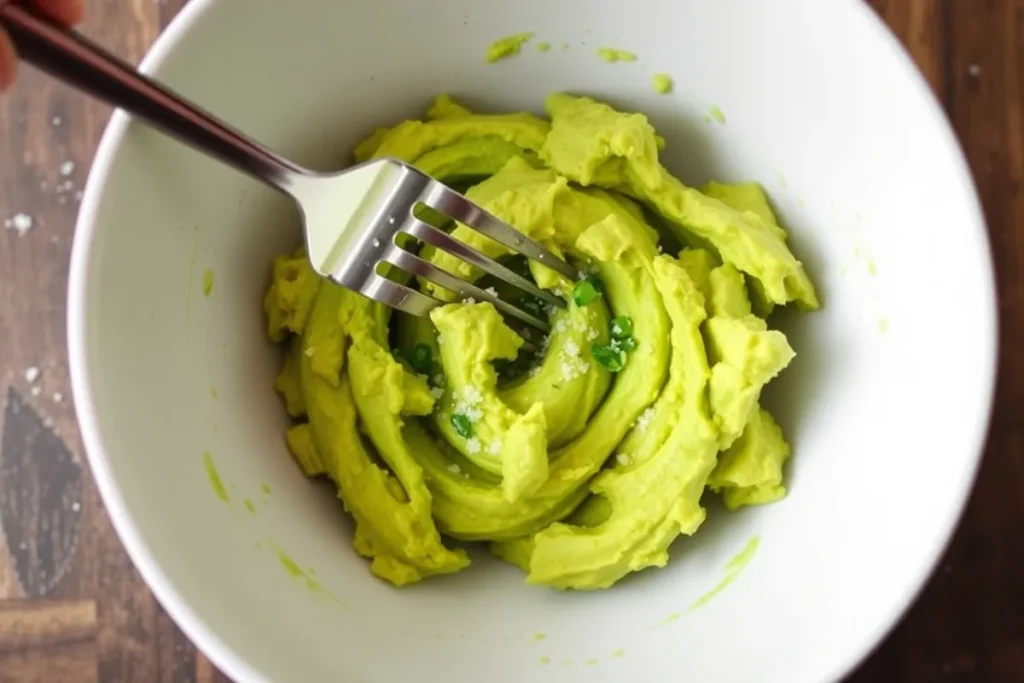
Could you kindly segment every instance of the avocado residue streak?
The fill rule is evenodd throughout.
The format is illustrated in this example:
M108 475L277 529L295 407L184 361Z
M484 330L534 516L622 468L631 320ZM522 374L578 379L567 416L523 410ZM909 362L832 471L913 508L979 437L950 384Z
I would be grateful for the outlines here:
M690 607L691 611L706 605L709 601L719 594L737 578L753 557L760 543L759 535L749 540L745 547L734 557L728 563L725 568L725 575L713 589L699 599Z
M625 50L613 48L604 47L597 49L597 55L603 60L608 63L623 62L635 62L637 58L636 54Z
M214 463L212 454L209 452L204 452L203 457L205 470L212 488L216 496L225 503L229 503L230 499L226 488Z
M208 268L204 271L203 280L203 296L209 298L213 292L214 282L214 273L212 269Z
M534 33L530 32L525 32L504 37L493 42L489 47L486 54L485 59L486 63L491 63L517 55L524 44L533 38Z
M311 592L322 596L334 603L346 607L350 606L338 598L321 584L313 575L312 571L302 569L289 555L273 542L269 542L272 549L278 561L289 575L300 582Z
M673 80L668 74L662 73L657 73L652 78L652 85L655 91L659 94L669 94L673 88Z

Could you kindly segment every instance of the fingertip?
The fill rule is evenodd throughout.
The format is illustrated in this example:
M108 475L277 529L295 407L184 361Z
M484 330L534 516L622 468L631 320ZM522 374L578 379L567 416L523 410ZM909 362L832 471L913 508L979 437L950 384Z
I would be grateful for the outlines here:
M83 21L85 14L84 0L63 0L66 7L65 12L66 20L69 26L75 26Z
M0 91L6 91L13 84L16 75L18 60L14 47L6 33L0 31Z
M60 23L71 26L75 25L81 22L84 16L84 0L33 0L33 3L37 9Z

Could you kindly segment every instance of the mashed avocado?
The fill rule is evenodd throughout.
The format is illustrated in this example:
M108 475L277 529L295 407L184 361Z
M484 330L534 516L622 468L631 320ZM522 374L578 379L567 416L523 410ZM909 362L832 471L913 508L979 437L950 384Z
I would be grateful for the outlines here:
M673 540L697 532L706 515L700 501L707 490L720 494L730 509L777 500L785 495L781 468L791 452L776 421L760 405L760 392L796 355L783 334L769 328L765 318L776 306L819 307L815 289L787 242L762 190L757 184L685 186L658 162L664 143L643 115L623 113L587 98L555 93L546 101L547 120L530 114L477 114L442 94L422 119L379 129L355 149L356 160L395 156L456 187L504 221L576 265L587 279L573 283L540 264L523 262L503 246L457 224L451 235L516 269L567 301L566 309L545 310L537 300L519 299L519 304L549 318L551 335L529 340L540 352L523 351L530 331L512 327L490 303L456 302L452 293L425 282L415 284L446 302L426 319L408 318L314 276L303 250L276 258L265 302L269 338L284 347L284 363L274 385L294 423L285 442L305 475L330 477L356 525L354 545L375 575L398 586L466 568L469 557L444 540L485 541L495 555L523 568L530 583L580 590L607 588L633 571L664 566ZM521 295L445 252L423 247L422 258L513 300ZM662 253L665 242L688 245L676 256Z

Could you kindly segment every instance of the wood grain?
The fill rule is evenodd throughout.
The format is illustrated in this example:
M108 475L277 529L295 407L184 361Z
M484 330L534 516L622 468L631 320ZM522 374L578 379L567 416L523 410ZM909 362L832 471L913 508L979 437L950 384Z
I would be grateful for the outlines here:
M89 473L84 466L70 398L64 342L64 299L71 232L81 187L109 110L35 73L24 72L14 92L0 99L0 219L21 212L31 216L35 227L20 238L13 230L0 230L0 421L16 424L0 454L0 668L0 681L56 683L143 681L213 683L227 681L185 638L151 596L126 556L104 512ZM999 282L1002 350L996 404L989 441L975 492L954 540L920 599L880 648L850 678L851 683L883 681L1024 682L1024 580L1021 575L1024 516L1024 423L1018 418L1024 401L1024 355L1016 352L1024 340L1024 24L1024 0L876 0L871 4L902 40L949 114L975 175L988 221ZM186 0L88 0L89 18L82 30L135 62ZM41 370L34 382L24 376L30 366Z

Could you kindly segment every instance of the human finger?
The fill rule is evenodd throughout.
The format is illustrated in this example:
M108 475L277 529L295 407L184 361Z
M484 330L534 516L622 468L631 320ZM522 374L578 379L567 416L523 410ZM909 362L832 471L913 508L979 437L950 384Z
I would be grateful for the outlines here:
M84 0L32 0L32 5L44 14L61 23L70 26L77 24L83 19L84 13Z
M13 45L6 33L0 29L0 92L10 87L15 78L17 67L18 58Z

